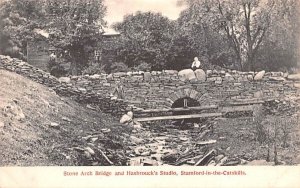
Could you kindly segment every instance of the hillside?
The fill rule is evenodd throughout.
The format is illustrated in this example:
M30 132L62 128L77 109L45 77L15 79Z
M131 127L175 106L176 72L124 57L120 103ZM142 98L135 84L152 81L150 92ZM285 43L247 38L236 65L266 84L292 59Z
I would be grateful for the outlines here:
M124 132L129 131L117 123L109 116L88 108L69 99L60 97L52 90L14 73L0 70L0 151L0 166L9 166L13 165L24 166L32 166L71 165L86 165L89 163L82 158L87 152L83 151L91 149L87 145L86 140L86 136L96 135L104 143L105 149L100 148L103 158L99 157L94 165L108 165L105 158L106 154L115 160L113 165L121 165L122 163L114 152L118 150L110 150L113 145L105 144L108 143L117 145L122 148L119 132Z

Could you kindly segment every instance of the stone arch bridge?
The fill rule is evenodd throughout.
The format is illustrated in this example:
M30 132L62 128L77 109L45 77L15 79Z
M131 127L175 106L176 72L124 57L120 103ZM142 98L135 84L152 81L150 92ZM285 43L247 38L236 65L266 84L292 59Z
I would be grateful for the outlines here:
M78 101L99 106L104 112L116 114L121 114L128 110L132 107L141 109L162 108L171 108L176 101L183 98L190 98L197 101L201 105L221 105L227 102L243 100L263 100L275 98L281 99L286 97L299 96L300 79L300 75L288 75L281 72L241 72L233 70L196 70L195 72L189 69L178 72L173 70L145 72L134 72L106 74L63 77L58 79L43 71L34 67L23 61L5 56L0 56L0 68L15 72L54 89L58 94L71 97Z

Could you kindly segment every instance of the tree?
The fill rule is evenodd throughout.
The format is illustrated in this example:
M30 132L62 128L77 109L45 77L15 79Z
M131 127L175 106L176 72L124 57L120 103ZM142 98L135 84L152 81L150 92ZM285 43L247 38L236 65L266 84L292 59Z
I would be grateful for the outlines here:
M227 37L236 54L239 65L242 70L254 70L254 59L264 39L265 39L266 33L270 27L272 12L274 8L274 0L261 1L263 0L235 0L229 1L221 0L217 0L217 4L220 17L220 23L227 35Z
M264 43L262 45L260 50L257 55L256 61L261 63L255 66L260 66L257 68L263 68L272 71L276 70L287 71L291 71L292 68L300 65L296 65L299 61L299 52L298 54L299 46L300 24L300 11L298 7L300 2L297 0L277 0L275 4L272 22L270 28L267 33Z
M194 30L196 34L192 34L191 36L203 33L197 39L202 45L203 50L207 50L211 54L207 54L211 62L215 59L228 59L232 58L232 51L235 56L235 62L241 70L254 70L262 66L260 60L266 61L267 56L276 51L282 54L281 59L289 57L294 59L295 53L293 50L286 51L283 47L287 47L287 40L294 50L298 48L291 42L296 39L296 31L299 26L298 14L296 10L299 4L298 0L281 0L277 1L273 0L183 0L188 6L187 10L183 11L180 18L184 24L188 23L187 28L192 31ZM277 49L272 52L271 48L267 49L268 45L270 48L275 42ZM294 63L288 63L285 65L289 66ZM290 28L290 30L283 30L283 28ZM265 63L265 65L272 66L271 64ZM221 44L218 46L213 44Z
M167 62L170 49L170 43L171 43L174 31L174 23L167 18L158 13L146 12L144 13L140 12L136 12L138 13L125 16L123 22L114 24L114 28L121 33L122 37L120 42L121 46L119 50L118 61L123 62L132 68L144 63L150 64L152 70L160 70L166 67Z
M42 6L42 2L37 0L21 0L23 1L15 0L11 0L7 1L3 1L0 5L0 54L11 55L9 56L25 59L26 55L27 42L38 36L33 30L39 26L39 21L44 17L44 13L40 7Z
M7 46L11 46L14 51L18 51L17 57L25 56L26 50L26 45L27 41L36 39L39 35L34 31L37 29L42 29L48 32L50 35L49 39L45 39L60 52L60 58L66 60L67 62L71 62L71 74L78 74L83 68L87 66L90 59L93 48L101 39L102 27L106 24L103 18L107 9L103 4L103 0L21 0L9 0L1 4L0 23L1 28L0 31L1 49L0 53L13 54L6 51Z
M212 68L212 64L223 66L228 66L233 62L229 60L232 55L232 50L228 46L226 38L222 33L219 26L218 21L216 14L216 7L213 1L188 0L182 1L182 2L187 4L187 8L181 12L180 16L178 19L178 33L175 37L173 45L175 49L175 54L178 56L174 59L181 62L180 68L185 64L191 65L190 64L194 56L198 56L202 63L205 68Z
M51 44L61 51L60 55L67 61L71 62L71 74L75 75L79 73L83 68L88 66L88 62L93 58L92 54L94 48L101 39L101 34L103 31L102 27L106 24L103 18L107 9L103 4L103 0L47 0L45 3L45 10L47 14L46 22L43 27L45 29L51 34L50 37Z

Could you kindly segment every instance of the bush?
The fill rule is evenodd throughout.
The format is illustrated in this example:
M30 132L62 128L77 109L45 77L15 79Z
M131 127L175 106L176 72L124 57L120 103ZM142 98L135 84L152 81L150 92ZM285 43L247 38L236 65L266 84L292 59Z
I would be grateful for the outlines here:
M108 72L112 73L119 72L128 72L129 70L128 66L122 62L115 62L111 64L110 69Z
M51 75L55 76L56 77L61 77L66 75L67 73L67 72L63 66L61 64L54 60L50 60L48 63L48 69Z
M90 74L88 75L98 74L105 73L104 68L106 66L102 65L98 64L100 63L96 63L94 64L93 64L89 66L84 70L83 70L82 74Z
M142 63L135 67L134 68L135 70L140 71L151 71L151 67L148 63L144 62L142 62Z

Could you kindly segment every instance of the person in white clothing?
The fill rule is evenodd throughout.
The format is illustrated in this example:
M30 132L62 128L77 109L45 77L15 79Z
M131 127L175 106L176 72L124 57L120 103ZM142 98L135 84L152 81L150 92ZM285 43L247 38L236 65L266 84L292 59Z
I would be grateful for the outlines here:
M201 65L201 62L199 61L197 57L195 57L191 67L194 71L197 69L199 69Z

